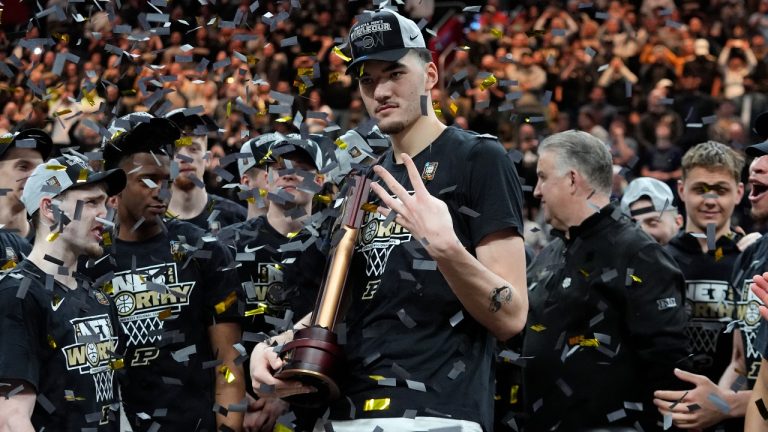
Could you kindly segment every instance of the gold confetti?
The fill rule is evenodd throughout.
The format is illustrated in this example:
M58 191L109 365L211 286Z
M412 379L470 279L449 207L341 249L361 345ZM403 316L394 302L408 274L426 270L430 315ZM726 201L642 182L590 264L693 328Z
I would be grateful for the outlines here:
M368 202L370 203L365 203L361 205L361 209L365 211L370 213L374 213L378 211L378 205Z
M345 62L349 62L351 59L350 57L346 56L343 52L338 46L334 46L332 52L340 58Z
M219 373L220 373L224 376L227 383L231 383L235 381L237 379L236 378L235 374L231 371L229 367L225 365L222 365L219 369Z
M102 234L102 240L104 245L107 246L111 246L112 244L111 236L109 232L108 231L104 231Z
M457 104L456 103L452 101L449 106L449 110L451 111L452 115L456 115L456 112L457 114L459 108Z
M62 165L58 164L48 164L47 166L46 164L46 169L54 171L61 171L66 170L66 167Z
M503 32L499 29L495 28L491 28L493 29L490 29L490 32L495 38L500 39L503 37Z
M186 137L181 137L174 142L177 147L181 147L190 146L192 143L192 138L188 136L184 136Z
M124 368L124 360L122 359L115 359L110 362L109 367L114 370L120 369Z
M82 92L85 97L85 98L89 105L94 106L95 106L94 94L97 92L94 90L87 92L85 87L82 87Z
M510 404L514 404L518 403L518 399L519 385L512 385L510 389L510 395L509 402Z
M268 193L268 191L264 189L259 189L259 195L262 197L266 197Z
M57 347L57 345L53 337L54 336L48 335L47 338L48 344L52 349L56 349Z
M359 76L362 76L364 72L364 63L362 64L361 65L359 69Z
M237 299L237 294L234 292L230 292L228 296L221 302L217 303L215 306L216 314L220 314L226 311Z
M530 329L534 331L539 332L546 330L546 328L544 325L540 324L536 324L531 326L530 325Z
M257 64L260 59L258 58L254 55L250 55L246 57L247 59L247 63L252 66Z
M260 305L256 308L245 311L244 316L248 317L251 316L259 315L264 314L267 310L267 305L263 304L258 304Z
M288 115L289 116L282 117L274 121L281 123L286 123L290 122L293 118L292 116Z
M14 137L10 135L8 136L0 137L0 144L10 144L13 138Z
M15 268L17 264L16 261L12 260L8 260L1 268L0 266L0 270L7 271L5 270L9 270Z
M114 288L112 282L110 281L111 282L106 282L103 286L102 291L107 294L112 295L114 292Z
M586 347L598 347L600 342L596 339L584 339L579 342L579 346Z
M299 231L294 231L296 232L289 232L286 237L290 239L294 238L297 234L298 236ZM277 267L279 267L278 265Z
M315 201L324 204L328 204L332 201L332 197L329 195L316 195L313 197Z
M492 74L491 74L482 81L480 85L481 90L485 91L486 90L491 87L497 83L497 81L496 77Z
M379 375L369 375L369 379L370 378L373 380L378 382L378 381L386 379L384 378L386 377Z
M50 232L46 238L46 241L51 242L55 241L58 237L60 233L61 232Z
M348 145L347 144L343 139L339 138L335 140L334 143L336 145L341 149L346 149Z
M381 399L370 399L366 400L364 404L363 411L377 411L388 410L390 406L390 402L391 402L390 398L383 398Z
M63 109L65 110L61 110L54 113L54 117L57 117L68 114L72 112L70 109Z
M157 316L160 321L170 318L172 315L172 311L170 308L159 311Z
M714 255L715 261L718 261L722 259L724 255L723 252L722 247L717 247L717 248Z
M630 277L631 277L633 281L640 283L642 282L642 279L639 277L635 275L631 275Z
M227 118L230 117L232 110L232 102L230 99L227 103L226 108L226 116Z
M328 84L332 84L340 81L341 73L339 72L333 72L329 74Z
M272 431L273 432L294 432L294 430L280 423L277 423L274 427Z
M442 117L442 111L441 106L439 102L435 101L434 103L433 101L433 110L438 117Z
M590 277L589 276L589 273L585 270L584 269L580 269L579 272L586 278Z
M88 175L88 170L83 168L84 169L81 169L78 176L77 183L83 183L87 181Z

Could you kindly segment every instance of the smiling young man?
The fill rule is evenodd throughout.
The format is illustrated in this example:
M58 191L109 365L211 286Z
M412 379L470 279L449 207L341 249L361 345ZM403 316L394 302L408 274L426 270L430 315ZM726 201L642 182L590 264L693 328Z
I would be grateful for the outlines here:
M175 161L178 165L179 173L173 181L171 198L168 208L169 213L181 220L188 222L205 230L216 227L220 228L246 220L246 211L244 207L228 199L211 194L206 191L203 179L206 167L212 154L208 151L208 133L217 131L218 127L208 115L188 114L186 109L178 109L167 113L166 118L172 121L181 131L181 137L176 146Z
M745 369L742 340L738 329L731 334L723 332L734 314L734 294L730 286L730 280L736 261L740 254L739 242L743 236L731 230L731 217L736 205L742 199L744 187L740 181L744 160L734 150L719 142L709 141L695 145L682 158L682 178L678 183L678 192L686 210L685 230L670 241L666 249L677 262L686 280L686 308L690 317L686 328L693 365L690 371L676 370L676 375L681 380L696 387L690 392L659 389L654 402L662 413L671 414L675 426L688 429L718 426L728 431L741 429L746 405L749 399L749 393L732 389L740 375ZM726 413L711 401L711 394L715 394L722 400L727 400L730 410ZM682 405L698 404L700 409L691 412ZM676 404L682 397L685 404Z
M0 281L0 399L0 431L28 431L37 430L66 431L79 430L118 431L119 402L115 372L118 353L125 349L114 305L107 296L75 276L78 258L82 256L97 258L103 254L101 245L107 198L121 191L126 183L125 173L119 169L95 174L84 161L72 156L63 156L36 167L29 178L21 200L37 228L37 236L30 256Z
M233 345L239 342L241 334L236 304L238 283L236 273L227 267L231 261L229 253L219 242L206 240L204 231L189 223L173 219L163 221L169 199L170 167L175 145L180 136L178 128L168 120L145 114L130 114L115 124L125 130L104 146L103 155L106 169L121 168L127 172L128 180L125 189L115 197L118 231L108 250L110 258L87 263L83 272L105 285L115 301L120 321L128 337L125 363L127 367L125 384L121 386L123 402L127 417L134 431L161 430L212 430L226 426L238 431L242 423L242 414L228 408L244 400L244 385L241 366L234 361L240 355Z
M346 314L345 375L339 383L343 396L331 406L330 417L334 431L358 431L379 428L405 431L450 428L463 431L491 430L494 382L493 369L495 338L505 340L520 332L525 322L527 306L520 183L511 161L496 138L444 126L433 111L430 93L438 81L437 69L417 24L389 9L381 9L371 14L364 14L348 33L352 57L348 72L359 79L359 90L369 115L393 144L375 170L377 182L371 187L380 200L379 211L364 214L348 275L349 307ZM275 384L275 392L259 396L280 396L309 390L274 378L271 374L283 363L266 343L257 345L251 358L251 369L254 388ZM292 331L273 339L279 343L292 339ZM317 423L316 430L324 430L324 419ZM379 377L393 386L381 386Z
M267 214L269 204L264 195L268 189L268 175L267 170L269 149L273 144L284 140L285 136L278 132L260 135L245 142L241 148L240 153L241 157L237 159L238 169L241 177L240 183L245 189L247 205L247 221L251 220Z

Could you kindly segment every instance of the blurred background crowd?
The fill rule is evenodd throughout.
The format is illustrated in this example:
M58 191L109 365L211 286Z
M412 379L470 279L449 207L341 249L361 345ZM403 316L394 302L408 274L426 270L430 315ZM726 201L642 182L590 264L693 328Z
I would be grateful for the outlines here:
M433 102L446 123L498 136L517 165L526 192L527 240L536 250L546 242L533 195L538 142L547 135L569 129L585 130L609 144L614 158L616 197L631 178L648 175L668 183L675 191L683 153L697 143L714 139L740 151L758 140L751 129L755 116L768 108L768 44L768 0L673 1L669 0L576 0L553 2L492 0L487 2L403 1L411 18L424 27L442 80L433 93ZM221 130L211 136L211 171L217 159L238 150L244 141L270 131L290 132L303 122L311 131L335 137L367 120L354 77L345 74L344 38L356 14L379 2L336 0L297 1L166 0L99 2L66 2L50 0L45 4L29 1L7 2L0 16L0 133L26 126L46 129L58 146L76 146L86 152L100 146L110 119L138 110L162 114L176 108L192 108L212 116ZM733 221L747 231L764 230L749 219L748 205L738 206ZM211 190L223 194L221 177L209 172L205 182ZM290 110L269 108L279 103L292 106Z

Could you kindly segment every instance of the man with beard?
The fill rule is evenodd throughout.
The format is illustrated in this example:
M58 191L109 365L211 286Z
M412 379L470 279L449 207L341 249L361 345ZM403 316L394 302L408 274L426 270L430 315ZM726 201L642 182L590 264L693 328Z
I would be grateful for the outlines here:
M417 24L386 7L365 15L348 32L352 58L347 72L359 78L359 88L364 105L383 133L390 136L392 147L373 170L376 175L371 199L379 198L379 207L363 214L359 235L355 242L346 284L349 306L343 319L346 329L344 377L339 382L342 397L332 404L329 416L316 423L315 430L358 431L376 429L407 431L446 428L471 432L492 429L494 338L505 341L523 329L528 308L525 278L521 189L516 172L502 145L493 137L442 125L432 106L431 91L438 82L438 71ZM251 357L253 387L261 397L284 397L313 390L295 382L276 379L272 374L284 364L267 342L256 345ZM288 331L270 340L280 345L293 339L293 331ZM297 329L309 322L308 318L297 324ZM457 397L468 393L472 398Z
M203 176L211 154L208 150L208 133L219 130L212 119L206 114L189 114L186 109L177 109L168 113L165 117L170 120L181 130L182 136L176 144L176 154L174 163L178 163L178 174L173 181L171 199L167 210L172 216L206 230L219 227L223 227L246 220L246 211L244 207L228 199L207 193L203 180Z
M31 255L0 281L0 383L0 430L34 430L67 431L77 430L118 431L117 413L119 406L115 369L120 368L117 353L125 348L114 304L107 296L78 277L75 271L79 256L98 258L103 252L100 244L107 214L106 204L108 197L120 192L126 184L126 174L120 169L99 173L93 172L82 159L71 156L63 156L36 167L29 178L21 199L38 232Z
M241 334L237 310L237 274L228 266L232 260L227 250L216 241L206 241L205 232L192 224L178 220L163 221L169 196L170 166L180 131L171 121L146 114L132 114L115 122L114 126L125 130L104 146L103 155L106 169L121 168L127 172L127 186L114 200L118 228L109 248L109 258L87 263L82 271L104 286L115 300L120 322L127 333L126 378L121 388L126 417L134 431L161 430L213 430L226 427L238 430L242 423L242 412L232 407L245 399L242 368L236 360L240 354L234 346L239 343Z

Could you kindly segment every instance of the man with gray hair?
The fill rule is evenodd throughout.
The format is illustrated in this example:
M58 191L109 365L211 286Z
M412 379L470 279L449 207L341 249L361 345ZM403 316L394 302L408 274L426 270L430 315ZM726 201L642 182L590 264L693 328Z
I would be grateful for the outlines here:
M538 198L555 239L536 258L528 269L529 313L523 341L522 355L526 362L523 372L524 405L527 416L525 430L553 430L563 426L575 431L593 428L635 428L639 425L646 431L657 430L662 418L651 402L654 389L676 384L673 372L687 356L684 328L687 319L683 307L683 278L676 264L658 243L644 233L610 201L612 178L611 155L600 140L584 132L568 131L549 136L540 144L537 171L538 181L533 195Z

